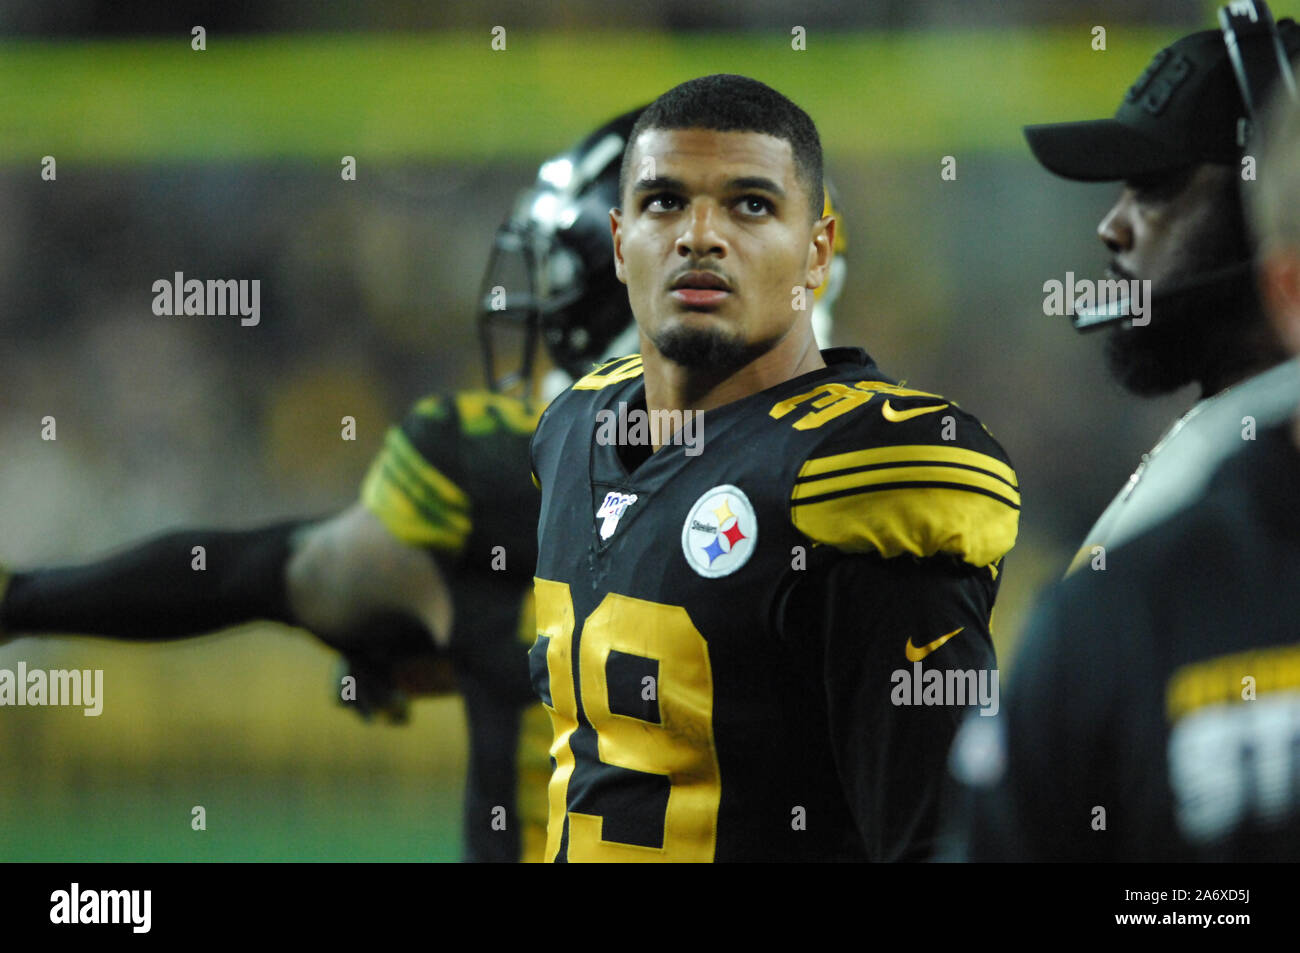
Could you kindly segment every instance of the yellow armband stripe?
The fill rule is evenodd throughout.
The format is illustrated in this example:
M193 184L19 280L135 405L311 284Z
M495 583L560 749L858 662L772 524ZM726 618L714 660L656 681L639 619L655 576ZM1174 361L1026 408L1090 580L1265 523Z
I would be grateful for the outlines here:
M391 428L387 433L383 449L372 465L363 483L361 497L363 504L400 540L411 545L460 552L471 531L470 498L452 481L427 462L398 428Z
M881 447L826 456L808 460L801 469L799 476L801 480L810 477L825 476L832 473L881 464L913 463L944 464L970 467L987 472L1006 483L1011 489L1018 489L1017 477L1011 467L1002 461L983 453L959 447L936 445L889 445Z

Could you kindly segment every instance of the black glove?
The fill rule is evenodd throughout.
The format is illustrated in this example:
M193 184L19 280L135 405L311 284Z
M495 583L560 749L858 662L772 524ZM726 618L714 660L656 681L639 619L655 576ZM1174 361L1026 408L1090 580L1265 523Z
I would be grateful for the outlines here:
M367 619L364 636L333 640L320 636L322 640L338 649L343 657L335 678L340 703L353 708L368 721L377 715L392 725L408 723L411 697L441 695L455 690L450 661L435 646L426 628L405 615L384 613Z
M335 686L340 704L354 709L368 722L376 715L389 724L406 724L409 720L410 697L397 683L397 679L391 662L359 657L344 656L336 663Z

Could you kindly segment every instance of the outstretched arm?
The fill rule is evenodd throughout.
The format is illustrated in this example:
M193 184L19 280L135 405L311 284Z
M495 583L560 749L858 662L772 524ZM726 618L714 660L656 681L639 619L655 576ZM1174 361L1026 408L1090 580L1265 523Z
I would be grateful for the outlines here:
M449 642L452 614L450 593L441 572L427 553L398 540L360 503L320 521L291 521L245 531L184 530L172 532L86 565L19 572L0 582L0 634L78 633L138 641L188 638L263 618L303 627L348 657L359 680L358 707L385 707L394 687L423 692L447 687L445 667L432 664L435 650Z
M415 654L448 648L453 617L452 596L444 576L428 552L398 540L363 504L358 503L334 517L305 526L296 533L292 550L284 570L287 603L293 624L304 626L346 654Z
M0 605L0 629L10 634L79 633L142 641L182 638L257 619L292 622L286 602L283 570L301 522L285 522L246 531L180 530L150 540L91 563L63 568L39 568L12 574Z

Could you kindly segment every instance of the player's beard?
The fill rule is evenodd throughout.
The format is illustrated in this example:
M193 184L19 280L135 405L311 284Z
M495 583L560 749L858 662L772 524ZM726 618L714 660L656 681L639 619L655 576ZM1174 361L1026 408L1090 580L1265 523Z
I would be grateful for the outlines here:
M738 335L714 327L693 327L676 324L657 332L651 340L662 357L680 366L694 370L728 373L742 368L775 345L776 341L748 342Z

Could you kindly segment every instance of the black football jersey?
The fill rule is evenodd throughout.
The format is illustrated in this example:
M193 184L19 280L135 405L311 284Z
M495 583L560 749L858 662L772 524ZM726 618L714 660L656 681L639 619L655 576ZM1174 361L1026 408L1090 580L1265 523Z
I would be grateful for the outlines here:
M656 860L665 861L921 859L932 849L946 754L960 717L996 677L989 627L1003 557L1015 542L1020 504L1016 477L1002 449L977 420L943 398L901 386L884 376L860 349L824 350L827 366L703 414L692 446L688 429L629 470L625 455L646 405L638 355L598 367L547 408L532 443L532 462L542 493L536 590L537 639L529 653L533 682L554 723L547 860Z
M549 774L550 722L530 686L526 652L533 638L532 578L536 557L537 494L530 480L528 446L540 410L520 400L483 391L464 391L448 397L431 396L417 402L399 425L391 428L362 486L362 500L399 541L429 550L445 574L453 601L454 619L450 651L458 687L464 699L469 736L468 765L463 825L464 859L472 861L539 860L544 846L546 823L545 788Z
M1202 500L1118 549L1094 559L1046 595L1026 630L1003 712L990 723L963 728L954 749L956 821L943 855L951 859L1053 861L1300 861L1300 525L1300 455L1282 427L1261 433L1219 469Z

